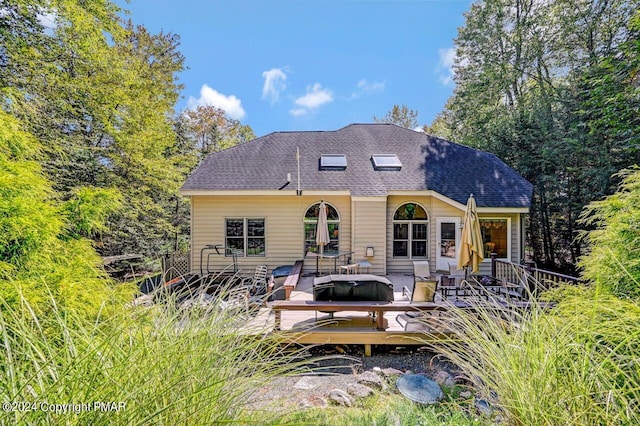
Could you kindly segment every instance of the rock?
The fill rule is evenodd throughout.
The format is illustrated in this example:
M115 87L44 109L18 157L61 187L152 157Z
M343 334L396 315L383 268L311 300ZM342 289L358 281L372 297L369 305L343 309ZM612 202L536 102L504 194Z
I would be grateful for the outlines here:
M357 376L356 381L359 383L367 385L372 385L377 387L381 389L385 389L386 385L380 376L375 373L371 371L365 371L365 372Z
M296 389L305 390L309 390L313 389L318 386L317 379L316 381L314 377L308 376L304 376L296 382L293 387Z
M481 415L486 416L491 416L493 412L493 410L491 406L486 400L482 399L476 399L475 403L475 407Z
M464 392L460 392L460 394L459 394L461 398L469 399L472 396L472 392L468 391L462 391Z
M329 392L329 397L331 401L339 405L351 407L353 403L352 397L344 391L340 389L334 389Z
M382 369L381 368L376 366L375 368L374 366L372 370L377 373L378 373L382 372Z
M439 371L434 375L433 379L441 386L451 387L454 386L455 382L454 378L447 372L445 371Z
M382 370L382 372L385 377L396 376L398 376L404 374L402 371L394 368L386 368Z
M435 403L443 398L444 394L441 388L436 382L421 375L407 374L399 378L396 383L397 387L401 394L413 401L423 404L431 404Z
M300 403L300 407L311 408L325 408L329 405L326 399L318 395L313 394L309 396L302 399Z
M347 392L352 395L359 398L364 398L369 396L374 393L374 390L371 388L362 384L356 383L349 383L347 386Z

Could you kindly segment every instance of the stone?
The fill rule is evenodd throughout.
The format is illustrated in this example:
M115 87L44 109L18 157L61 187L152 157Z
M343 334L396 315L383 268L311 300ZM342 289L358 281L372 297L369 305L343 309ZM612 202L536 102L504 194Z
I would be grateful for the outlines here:
M470 391L464 391L459 393L460 397L463 398L467 399L471 398L472 394L472 392Z
M370 386L372 385L377 387L381 389L385 389L386 385L382 378L374 372L370 371L365 371L365 372L357 376L356 382Z
M434 375L433 379L441 386L451 387L455 385L455 381L454 379L448 372L444 371L439 371Z
M413 401L423 404L433 404L440 400L445 396L440 386L436 382L421 375L407 374L398 379L396 383L397 387L401 394Z
M476 399L475 403L475 407L480 414L488 417L492 415L493 411L493 410L490 404L486 400L482 399Z
M340 389L334 389L329 392L329 397L331 401L337 404L342 406L351 407L353 403L353 401L350 395L344 391Z
M314 377L308 376L304 376L296 382L293 387L296 389L305 390L309 390L313 389L318 386L318 382L316 381Z
M374 390L371 388L362 384L356 383L349 383L347 386L347 392L352 395L359 398L364 398L369 396L374 393Z
M328 403L326 399L321 396L314 394L309 396L302 399L299 406L306 408L324 408L328 407Z
M394 368L389 367L391 368L386 368L382 370L382 374L383 373L385 377L396 376L398 376L404 374L402 371Z

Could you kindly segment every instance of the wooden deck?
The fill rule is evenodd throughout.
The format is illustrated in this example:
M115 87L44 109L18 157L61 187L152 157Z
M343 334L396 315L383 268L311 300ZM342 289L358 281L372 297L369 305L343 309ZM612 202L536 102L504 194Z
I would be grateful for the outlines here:
M403 295L403 287L413 288L413 277L407 275L393 274L386 277L394 283L394 306L385 308L378 321L370 314L369 307L355 307L351 310L333 309L334 314L315 310L312 289L314 277L301 277L295 289L291 292L290 299L293 303L302 302L309 303L311 307L299 309L294 308L273 310L273 305L284 301L269 302L266 307L262 308L252 322L256 328L271 330L280 329L288 342L303 344L361 344L365 346L365 354L371 354L371 345L422 345L426 339L447 339L452 337L445 333L434 333L426 334L420 331L405 331L403 326L397 321L397 317L412 308L407 306L409 302L408 296ZM385 330L379 330L381 323ZM438 294L435 300L439 300Z
M311 344L364 344L366 355L371 355L372 345L423 345L427 342L440 341L454 338L452 334L440 328L426 329L422 323L413 322L411 327L406 327L397 320L398 316L410 311L445 311L452 308L465 309L474 309L476 305L473 300L459 301L443 301L440 292L436 292L435 302L410 302L408 295L403 294L403 287L413 288L413 278L409 275L393 275L386 276L394 285L394 302L323 302L313 301L313 277L301 277L288 301L279 300L267 303L247 326L265 332L280 330L286 343ZM530 308L528 302L513 302L508 305L523 309Z

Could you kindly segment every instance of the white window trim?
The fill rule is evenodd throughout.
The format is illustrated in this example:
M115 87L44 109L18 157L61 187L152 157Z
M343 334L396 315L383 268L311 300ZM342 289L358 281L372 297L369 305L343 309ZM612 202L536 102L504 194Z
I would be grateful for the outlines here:
M393 210L391 236L392 243L391 250L392 259L405 260L430 260L430 216L428 210L420 203L413 201L407 201L401 203ZM413 223L426 224L426 256L422 257L414 257L412 248L413 236ZM396 241L394 225L397 224L405 224L409 224L409 234L407 239L409 256L395 256L393 244ZM425 212L428 218L424 220L417 219L409 220L397 220L393 219L397 210L405 204L414 204L421 207ZM397 240L401 242L406 240Z
M242 255L237 254L238 257L249 258L259 258L267 256L267 223L266 218L256 217L224 217L224 228L225 250L225 257L231 257L232 253L228 253L227 246L227 239L229 238L227 234L227 220L243 220L243 245L244 247ZM248 220L262 220L264 223L264 234L262 237L248 236ZM264 254L254 255L248 254L248 238L256 238L254 239L262 238L264 241ZM230 237L233 238L240 238L238 237Z
M512 245L512 236L511 217L505 217L495 216L485 217L484 216L478 218L480 222L484 220L507 220L507 257L505 258L497 257L497 259L506 260L511 261L513 248ZM483 260L483 262L490 262L492 258L488 257Z
M310 220L306 218L306 212L312 207L320 203L321 202L314 202L306 207L304 211L302 220L303 232L303 256L306 256L306 239L305 228L304 230L306 224L317 224L317 220ZM332 207L336 212L338 216L338 220L332 219L328 219L327 222L329 224L338 224L339 235L338 238L338 249L340 249L342 242L342 237L341 220L341 216L340 212L336 206L329 202L325 201L325 204Z

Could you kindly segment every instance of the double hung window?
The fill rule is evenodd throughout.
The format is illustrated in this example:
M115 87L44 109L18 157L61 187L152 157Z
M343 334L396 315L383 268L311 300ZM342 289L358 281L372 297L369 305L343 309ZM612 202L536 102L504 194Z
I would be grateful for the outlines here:
M255 218L227 218L225 221L225 240L226 254L229 255L233 253L243 257L248 256L265 256L266 249L265 238L265 219Z

